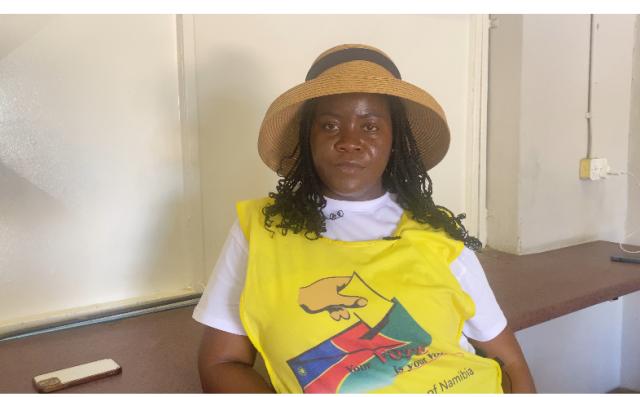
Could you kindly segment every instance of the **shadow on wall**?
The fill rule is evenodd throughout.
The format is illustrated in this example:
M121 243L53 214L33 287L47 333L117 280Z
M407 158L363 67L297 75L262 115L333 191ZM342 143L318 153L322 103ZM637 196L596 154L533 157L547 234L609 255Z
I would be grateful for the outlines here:
M51 224L57 224L70 215L62 202L41 189L33 183L16 172L5 164L0 161L0 313L7 312L2 303L11 301L10 296L4 296L11 287L12 276L11 269L17 267L26 271L38 271L41 267L38 263L41 252L47 250L52 251L61 249L48 235ZM46 271L46 267L42 267L42 271Z
M22 214L27 214L34 220L42 220L54 214L64 215L68 213L64 204L54 197L24 177L20 175L7 165L0 161L0 186L3 187L0 191L0 218L3 225L19 228L24 228L25 224Z
M191 283L191 264L184 260L185 244L182 202L184 181L179 124L175 54L175 28L171 16L152 17L56 16L0 16L0 197L0 325L5 320L102 303L160 292L172 292ZM118 56L132 59L125 67L112 60ZM154 40L158 47L145 52L146 44ZM141 37L132 38L127 32L139 32Z
M54 16L40 15L0 15L0 61L4 58L17 48L18 48L28 41L47 25Z
M72 214L61 201L44 191L26 178L20 175L4 163L0 162L0 322L21 314L21 309L46 296L46 292L38 285L39 280L45 279L54 284L63 281L57 269L65 264L57 263L63 258L71 262L80 254L79 250L75 250L72 244L65 244L66 239L59 231L67 229ZM51 297L46 302L55 305L62 297ZM74 239L74 243L82 246L85 242ZM7 306L9 302L20 302L21 304ZM34 292L42 294L39 298ZM26 284L23 275L27 275Z
M193 272L196 267L190 263L185 263L191 256L186 252L187 248L184 225L183 196L173 195L166 198L161 203L156 205L156 210L148 217L148 221L141 236L141 245L149 248L143 251L132 267L137 270L125 281L132 290L167 292L176 292L172 286L176 277L182 277L181 285L192 287ZM191 273L185 274L185 269L189 269Z
M101 300L119 300L124 291L139 291L147 294L172 291L179 276L181 285L188 286L191 282L193 267L184 260L190 257L186 251L182 197L175 192L138 206L138 223L132 225L130 219L123 219L124 215L133 213L127 208L120 208L107 200L101 204L97 202L91 211L82 211L67 207L64 203L43 190L0 161L0 222L0 323L31 314L93 304L96 297ZM11 301L22 304L6 306Z

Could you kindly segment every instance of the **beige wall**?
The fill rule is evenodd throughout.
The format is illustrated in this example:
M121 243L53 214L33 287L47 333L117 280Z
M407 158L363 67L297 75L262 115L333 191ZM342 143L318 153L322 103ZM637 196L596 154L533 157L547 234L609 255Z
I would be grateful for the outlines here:
M633 222L631 216L638 206L638 192L632 192L626 177L620 176L592 182L578 180L578 164L587 152L587 127L586 123L589 39L589 15L501 15L496 17L496 27L490 32L490 52L487 194L489 246L517 254L537 252L597 239L620 241ZM540 392L547 393L580 392L606 392L618 386L637 387L637 382L630 381L637 375L638 364L634 354L638 345L637 293L612 302L606 302L518 332L518 337ZM632 49L639 44L634 38L634 29L637 19L634 15L595 17L597 28L594 39L593 88L593 157L607 157L614 171L631 170L638 161L637 114L637 80L632 82Z
M640 353L640 322L640 290L626 296L623 298L623 323L621 339L622 346L621 355L622 361L620 386L633 390L640 390Z
M488 129L488 244L493 247L518 254L537 252L598 239L616 241L623 239L627 214L627 180L623 177L612 177L606 180L587 182L578 179L578 161L586 156L587 136L586 114L589 48L589 15L536 15L514 16L498 16L498 27L492 30L490 40L489 122ZM593 157L607 157L613 170L626 170L628 165L630 97L631 93L631 61L635 16L596 16L597 28L594 39L592 106Z
M634 50L630 129L629 156L629 169L637 178L630 178L630 183L628 199L629 216L627 224L627 234L636 232L628 241L640 246L640 185L640 137L640 16L636 19L635 36L635 45ZM624 297L624 304L622 341L624 348L622 352L622 360L624 364L621 369L621 385L633 390L640 390L640 355L636 354L640 351L640 291Z
M498 25L490 31L489 50L489 78L487 145L487 244L507 252L517 252L519 248L519 194L520 126L521 122L520 109L522 62L521 52L522 38L522 22L523 16L519 15L492 17Z
M633 55L633 66L631 92L631 104L629 146L629 151L628 155L629 163L628 167L629 171L635 175L635 178L630 177L629 181L628 196L628 218L626 230L628 234L634 233L627 241L640 246L640 16L636 17L635 38L635 43Z
M0 16L0 328L58 315L65 316L87 306L93 309L112 301L129 302L158 296L182 294L192 286L194 267L188 256L184 218L183 171L178 99L178 76L175 16L73 16Z
M479 184L469 180L475 167L466 158L482 144L478 139L481 115L482 34L477 35L481 16L217 16L57 16L0 16L0 254L0 332L117 307L194 292L203 287L234 217L233 203L239 199L262 196L274 188L276 177L259 160L256 149L258 126L270 102L284 90L302 80L311 61L323 50L341 42L363 42L378 46L390 54L406 78L431 92L443 104L454 136L448 157L432 174L437 202L474 217L470 204Z
M264 196L276 186L276 176L259 159L256 148L259 126L270 103L285 90L303 81L311 62L324 50L341 43L367 43L378 47L390 55L406 80L425 88L440 102L445 110L453 136L450 150L444 161L432 171L435 200L457 212L472 212L465 201L465 190L473 184L468 175L466 153L469 142L472 95L472 70L479 59L472 57L472 17L463 15L452 16L398 15L343 16L301 15L260 15L256 16L198 15L195 19L195 56L198 97L197 109L199 121L205 246L205 262L210 270L214 265L220 249L235 216L234 203L239 200Z
M428 89L444 105L454 137L448 157L433 174L436 201L458 212L469 211L469 162L464 159L470 148L469 138L482 98L472 87L481 85L477 71L481 69L472 16L195 16L74 16L2 16L0 20L0 129L0 332L105 309L194 292L203 287L234 216L234 201L264 195L275 186L275 176L259 161L255 145L259 123L270 102L283 90L301 81L311 61L321 51L339 42L365 42L384 48L398 64L406 79ZM203 245L207 267L203 268Z
M620 325L623 317L623 299L597 304L516 332L516 336L525 356L535 382L537 393L606 393L621 386L621 369L626 368L629 362L621 360L621 352L634 346L623 345ZM624 296L624 306L629 296Z

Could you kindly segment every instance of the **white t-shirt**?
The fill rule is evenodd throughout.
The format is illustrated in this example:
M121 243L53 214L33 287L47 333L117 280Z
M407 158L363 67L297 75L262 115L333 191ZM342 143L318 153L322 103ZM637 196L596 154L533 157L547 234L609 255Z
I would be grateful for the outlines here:
M193 318L199 322L211 327L239 335L247 335L239 318L239 302L244 283L248 258L248 243L236 219L232 226L206 288L193 314ZM367 201L343 201L326 198L327 204L323 211L326 218L326 231L323 236L334 240L351 241L373 240L392 235L395 230L403 212L402 208L394 201L394 195L387 193L380 197ZM473 352L473 348L464 336L480 341L488 341L497 336L505 327L507 322L488 283L482 267L473 251L465 247L457 259L451 263L450 269L464 291L473 299L476 309L475 315L465 322L460 344L463 348Z

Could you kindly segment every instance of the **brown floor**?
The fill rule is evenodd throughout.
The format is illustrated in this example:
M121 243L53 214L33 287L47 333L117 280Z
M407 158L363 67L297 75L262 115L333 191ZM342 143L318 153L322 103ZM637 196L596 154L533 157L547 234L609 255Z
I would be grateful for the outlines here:
M201 392L196 360L198 346L204 327L190 318L194 307L185 307L116 321L32 336L25 338L0 342L0 393L25 393L35 392L31 379L37 375L105 358L113 358L122 368L122 374L65 389L64 393L186 393Z

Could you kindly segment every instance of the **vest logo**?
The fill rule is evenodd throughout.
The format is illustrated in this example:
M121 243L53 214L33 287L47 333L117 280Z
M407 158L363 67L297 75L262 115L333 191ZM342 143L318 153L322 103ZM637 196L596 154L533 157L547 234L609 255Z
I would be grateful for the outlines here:
M355 272L352 277L331 277L322 279L300 289L298 302L302 309L311 314L327 312L333 320L349 319L352 315L347 309L358 308L352 312L360 321L345 330L297 356L287 361L297 380L305 393L362 393L392 384L395 377L404 372L408 372L438 358L440 353L429 353L428 347L432 340L430 335L419 325L396 299L386 299L368 286Z
M344 212L342 210L338 210L335 212L330 213L327 217L327 219L331 220L335 220L344 216Z

